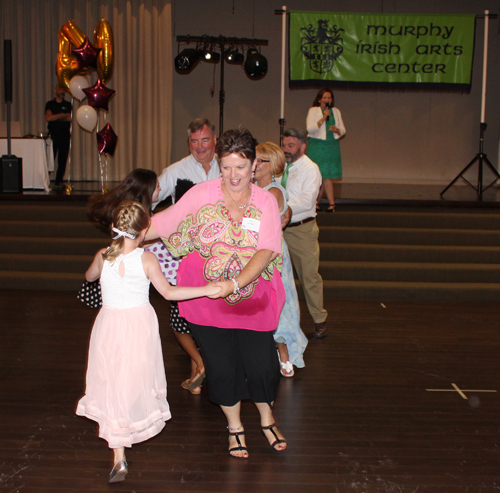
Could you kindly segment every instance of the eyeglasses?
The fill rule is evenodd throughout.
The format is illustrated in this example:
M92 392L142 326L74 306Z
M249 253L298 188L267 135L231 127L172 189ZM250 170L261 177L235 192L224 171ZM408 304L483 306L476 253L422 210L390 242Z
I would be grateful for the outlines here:
M257 163L259 164L266 163L270 162L270 160L257 158Z

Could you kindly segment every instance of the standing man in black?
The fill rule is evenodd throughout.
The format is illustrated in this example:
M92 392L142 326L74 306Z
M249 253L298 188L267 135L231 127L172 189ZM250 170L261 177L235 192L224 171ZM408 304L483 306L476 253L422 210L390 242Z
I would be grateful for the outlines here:
M72 104L64 99L65 92L58 84L55 88L55 97L46 103L45 108L45 117L48 124L48 129L53 143L54 161L57 155L57 170L55 180L55 184L56 188L62 188L65 171L70 148L70 140L71 136L70 132L71 120Z

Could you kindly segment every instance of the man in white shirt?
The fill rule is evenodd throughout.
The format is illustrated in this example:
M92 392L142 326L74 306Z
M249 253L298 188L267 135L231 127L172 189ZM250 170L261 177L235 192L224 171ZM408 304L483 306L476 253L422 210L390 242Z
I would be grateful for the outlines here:
M318 240L319 230L316 221L316 203L322 179L319 167L309 157L305 155L307 139L306 132L292 128L285 131L282 146L287 164L282 179L282 185L286 188L289 197L288 204L292 211L292 217L284 233L294 266L299 277L306 299L307 306L315 324L315 338L326 338L327 332L325 323L327 316L327 312L323 307L323 281L319 273L319 261L320 253Z
M191 154L179 161L170 165L164 169L159 178L159 184L161 188L160 194L157 202L153 204L153 208L170 195L172 199L172 203L175 203L175 190L178 180L188 180L195 184L220 177L220 172L218 163L215 153L215 147L217 139L215 132L215 125L211 124L209 120L204 118L199 118L192 121L188 127L188 143Z

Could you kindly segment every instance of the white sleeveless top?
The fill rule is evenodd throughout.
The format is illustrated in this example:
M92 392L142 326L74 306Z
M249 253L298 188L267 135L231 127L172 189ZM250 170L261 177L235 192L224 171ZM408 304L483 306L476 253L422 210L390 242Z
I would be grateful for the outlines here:
M149 289L150 283L145 274L142 262L142 256L144 249L138 248L133 251L125 255L122 254L113 261L105 261L102 270L100 278L103 306L107 306L122 309L133 308L149 302ZM123 277L120 275L119 268L122 261L124 264L125 272Z
M282 192L284 200L284 207L282 211L280 212L280 216L281 218L286 211L287 211L288 207L287 201L288 199L288 195L286 190L282 186L282 185L277 182L273 180L270 184L263 188L268 191L271 188L277 188Z

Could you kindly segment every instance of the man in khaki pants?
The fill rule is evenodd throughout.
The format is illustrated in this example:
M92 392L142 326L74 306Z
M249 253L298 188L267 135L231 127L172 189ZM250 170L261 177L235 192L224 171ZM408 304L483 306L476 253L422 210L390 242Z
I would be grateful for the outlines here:
M287 166L282 178L282 185L286 188L288 195L288 205L292 211L292 217L284 233L294 266L296 270L304 292L309 311L315 323L315 338L326 338L327 332L325 323L327 316L327 312L323 307L323 281L318 271L320 253L318 240L319 230L316 221L316 202L322 179L318 166L305 155L307 138L306 132L292 128L285 131L282 146L286 158Z

